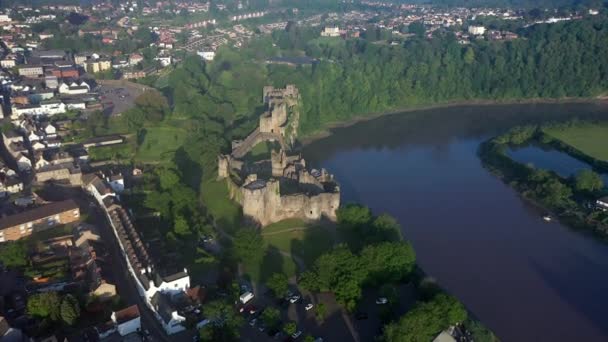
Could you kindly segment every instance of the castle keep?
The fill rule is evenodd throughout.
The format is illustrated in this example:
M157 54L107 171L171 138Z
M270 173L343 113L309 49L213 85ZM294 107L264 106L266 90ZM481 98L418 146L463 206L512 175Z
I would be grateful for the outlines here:
M263 88L263 99L268 110L260 116L259 127L244 140L232 142L232 154L218 156L218 178L227 180L231 197L243 207L243 213L247 218L255 221L263 226L289 218L298 218L310 220L328 219L335 220L337 210L340 204L340 189L333 176L325 170L307 169L305 160L298 154L289 155L288 151L295 141L299 119L298 105L300 98L298 90L293 84L281 89L268 86ZM267 141L276 143L281 148L271 151L270 159L253 161L246 157L256 144Z

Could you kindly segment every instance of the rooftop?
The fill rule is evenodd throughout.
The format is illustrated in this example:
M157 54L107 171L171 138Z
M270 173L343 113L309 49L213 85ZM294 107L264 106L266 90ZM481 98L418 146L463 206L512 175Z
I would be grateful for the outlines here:
M115 319L118 324L121 324L127 322L136 318L140 317L140 313L137 305L133 305L131 306L126 308L115 312Z
M64 201L51 203L17 214L0 219L0 230L45 218L50 216L59 214L70 210L74 210L79 208L75 201L70 199Z

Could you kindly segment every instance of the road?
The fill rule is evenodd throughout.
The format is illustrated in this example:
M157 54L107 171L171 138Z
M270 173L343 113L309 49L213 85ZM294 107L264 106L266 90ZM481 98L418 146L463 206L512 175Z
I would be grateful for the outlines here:
M173 335L169 338L166 334L163 327L138 293L134 280L131 276L125 260L122 255L112 228L109 223L104 213L93 198L85 194L81 189L61 186L50 186L45 189L45 199L50 200L61 200L70 198L76 201L83 212L87 213L91 222L98 228L101 237L110 255L115 285L118 293L122 300L128 305L137 304L139 308L141 319L142 330L148 330L153 338L150 340L166 342L179 340L190 341L192 340L185 337Z

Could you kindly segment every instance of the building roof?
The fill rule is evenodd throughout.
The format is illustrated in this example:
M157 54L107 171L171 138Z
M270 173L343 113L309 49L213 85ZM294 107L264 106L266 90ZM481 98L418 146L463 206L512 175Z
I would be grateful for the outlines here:
M45 218L54 215L62 213L70 210L74 210L79 208L75 201L70 199L64 201L51 203L17 214L0 219L0 230Z
M141 316L137 305L133 305L131 306L126 308L115 312L115 319L117 324L121 324L132 320Z

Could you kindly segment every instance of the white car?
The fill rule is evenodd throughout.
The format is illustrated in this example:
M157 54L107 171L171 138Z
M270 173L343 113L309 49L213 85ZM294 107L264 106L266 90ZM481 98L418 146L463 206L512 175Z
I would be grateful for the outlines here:
M314 305L311 303L310 303L305 306L305 310L308 311L313 308Z
M381 305L386 304L388 303L388 299L384 297L381 297L376 300L376 304Z
M252 319L249 323L249 325L253 327L257 323L257 319L256 318Z
M294 339L297 339L302 333L303 332L299 330L297 331L293 334L292 335L291 337Z
M300 296L299 295L296 295L292 296L289 300L291 304L292 302L292 304L297 302L300 298Z

